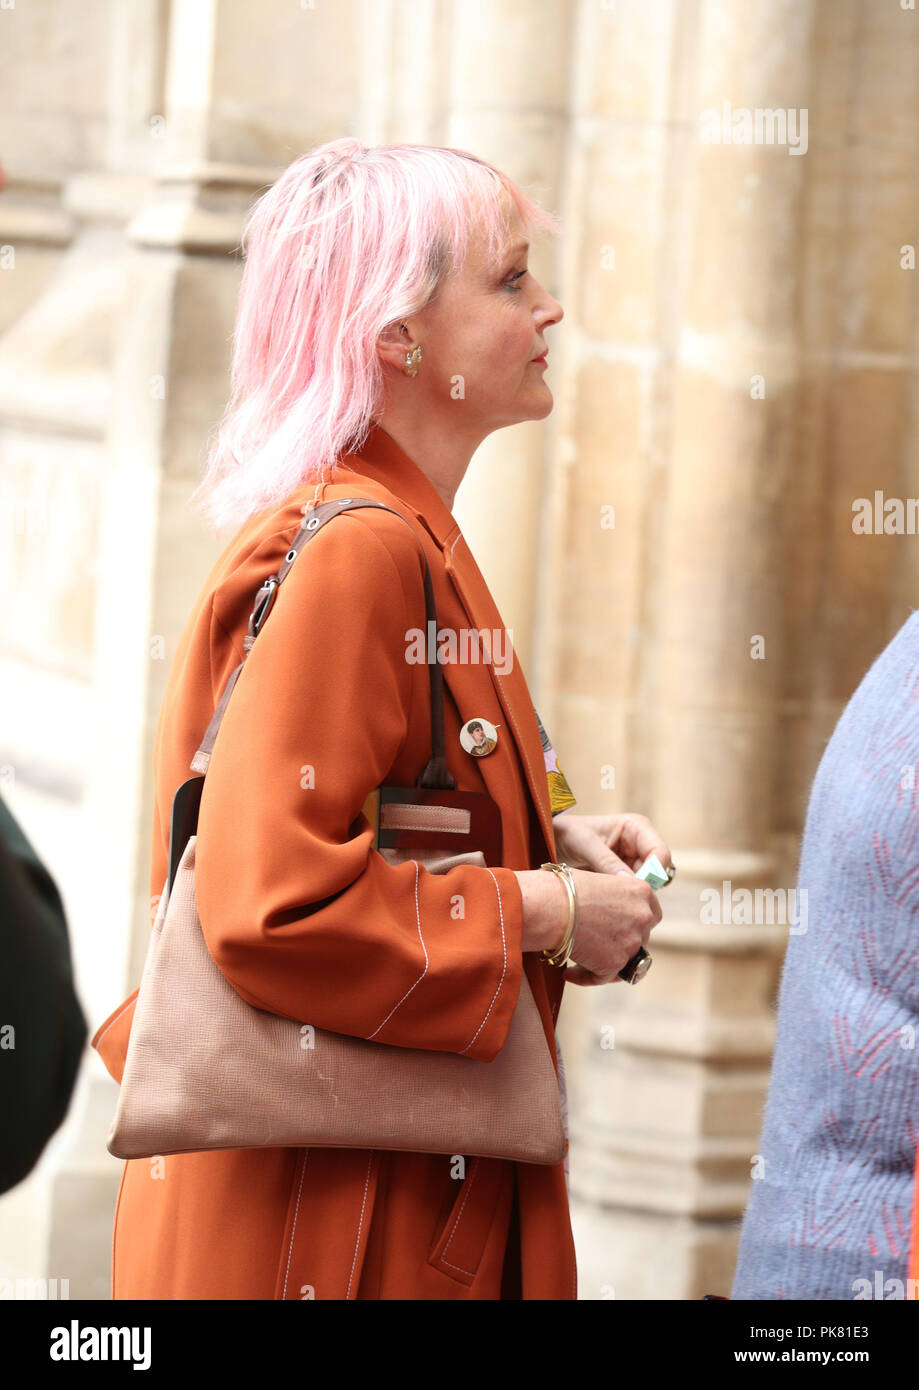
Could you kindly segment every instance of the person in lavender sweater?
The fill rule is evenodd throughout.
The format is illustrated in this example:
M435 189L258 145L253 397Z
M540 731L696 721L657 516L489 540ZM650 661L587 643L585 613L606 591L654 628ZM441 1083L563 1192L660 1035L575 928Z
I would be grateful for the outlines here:
M731 1298L758 1300L896 1298L916 1297L908 1281L919 1126L919 609L914 611L867 672L838 722L817 770L807 813L798 879L807 896L806 931L789 937L779 996L777 1039L752 1192L744 1219Z

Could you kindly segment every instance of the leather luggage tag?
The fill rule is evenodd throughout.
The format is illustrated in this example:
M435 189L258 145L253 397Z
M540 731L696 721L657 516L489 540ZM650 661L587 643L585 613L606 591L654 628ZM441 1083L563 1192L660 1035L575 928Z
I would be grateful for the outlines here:
M481 853L487 867L501 866L502 832L500 809L487 793L433 788L381 786L369 794L362 809L374 830L374 847L381 851L392 850L412 857L412 851L440 851L451 856Z

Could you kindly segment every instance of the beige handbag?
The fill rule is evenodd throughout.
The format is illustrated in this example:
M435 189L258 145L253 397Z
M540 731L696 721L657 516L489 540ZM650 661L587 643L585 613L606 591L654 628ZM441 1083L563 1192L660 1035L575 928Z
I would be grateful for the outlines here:
M194 880L197 816L204 776L195 776L180 787L173 802L169 872L158 906L135 1008L116 1113L107 1137L108 1152L123 1159L225 1148L333 1146L483 1156L552 1165L563 1160L565 1141L557 1076L543 1026L525 971L505 1044L491 1063L448 1052L401 1048L324 1030L250 1006L233 988L210 955L197 912ZM497 862L501 818L489 797L456 791L443 754L443 675L436 660L430 663L433 754L415 788L381 787L369 797L364 810L376 825L378 850L392 863L414 858L430 872L446 872L457 864ZM310 513L278 571L260 588L244 645L247 654L301 545L335 514L355 506L386 506L370 499L345 499L317 506ZM205 774L216 733L245 658L229 679L191 768ZM437 621L427 563L424 587L429 621Z

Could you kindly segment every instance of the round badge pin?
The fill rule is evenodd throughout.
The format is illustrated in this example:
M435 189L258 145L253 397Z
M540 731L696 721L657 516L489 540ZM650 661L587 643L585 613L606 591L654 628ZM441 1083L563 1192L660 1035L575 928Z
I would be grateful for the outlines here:
M473 757L485 757L492 753L496 746L498 738L497 726L479 716L468 721L462 726L459 737L463 749Z

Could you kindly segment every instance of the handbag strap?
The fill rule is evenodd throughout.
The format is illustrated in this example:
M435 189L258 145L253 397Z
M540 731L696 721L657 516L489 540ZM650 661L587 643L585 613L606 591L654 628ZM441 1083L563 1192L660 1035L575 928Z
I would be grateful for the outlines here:
M190 764L191 771L206 774L216 737L231 695L249 652L274 602L277 591L303 547L331 519L345 511L365 507L381 508L399 517L415 532L414 528L401 513L379 501L363 498L347 498L324 502L312 508L300 528L278 570L266 579L258 591L243 644L246 655L229 677L202 741ZM444 706L443 675L430 634L437 632L437 618L433 588L427 557L422 546L422 556L425 564L426 644L429 666L432 755L415 784L420 787L450 790L455 787L455 781L446 764L444 749Z

